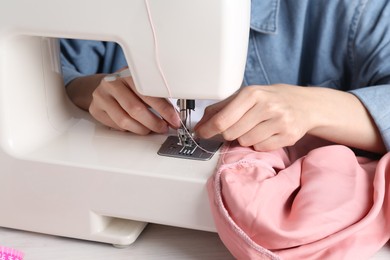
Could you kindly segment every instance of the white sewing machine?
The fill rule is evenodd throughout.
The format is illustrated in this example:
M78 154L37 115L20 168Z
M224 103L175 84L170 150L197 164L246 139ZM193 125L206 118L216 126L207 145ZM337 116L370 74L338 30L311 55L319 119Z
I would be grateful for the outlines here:
M39 0L0 0L0 213L0 226L120 245L129 245L134 241L148 222L211 231L215 230L209 207L205 184L215 168L218 155L207 161L197 161L158 156L157 152L167 136L153 135L144 137L110 130L96 123L85 113L76 108L67 98L62 81L57 38L75 38L118 42L123 48L138 89L142 94L163 97L169 96L156 63L155 44L145 0L73 0L61 1ZM246 56L249 30L250 0L150 0L150 15L157 38L162 70L168 81L172 97L183 99L218 99L227 97L241 85Z

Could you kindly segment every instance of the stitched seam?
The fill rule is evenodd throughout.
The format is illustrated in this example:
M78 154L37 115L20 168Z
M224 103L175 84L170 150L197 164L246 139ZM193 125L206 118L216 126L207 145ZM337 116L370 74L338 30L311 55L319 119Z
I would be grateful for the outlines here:
M362 15L368 1L369 0L361 0L357 7L351 22L349 31L348 36L348 58L350 65L353 77L356 75L357 68L356 65L356 48L355 43L357 35L357 32L360 26L360 23Z
M278 0L274 0L276 1L273 1L272 10L273 17L272 18L272 22L265 25L260 25L259 28L264 30L269 31L273 33L276 33L277 31L277 22L276 22L279 12L279 7Z
M254 45L254 50L257 57L258 61L259 64L263 75L265 80L269 86L270 83L270 79L269 81L268 75L266 71L264 66L263 65L261 56L258 50L257 46L254 41L252 44ZM254 37L255 39L255 36Z
M261 166L269 170L274 171L273 167L268 164L268 163L263 161L260 159L242 159L238 161L235 161L237 162L221 165L220 166L220 170L221 172L225 170L241 168L247 168L257 166Z
M270 259L280 260L280 257L276 255L271 251L257 244L240 228L230 216L223 202L222 196L221 185L221 176L222 168L217 173L214 180L214 190L216 198L216 203L219 211L223 218L233 230L233 232L237 234L243 241L253 249L264 256L266 256Z

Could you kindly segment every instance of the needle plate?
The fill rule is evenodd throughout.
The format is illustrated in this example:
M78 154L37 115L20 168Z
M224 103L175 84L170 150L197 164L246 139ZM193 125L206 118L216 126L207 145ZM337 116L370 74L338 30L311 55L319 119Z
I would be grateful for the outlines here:
M196 145L189 147L182 146L178 144L179 140L177 136L168 136L168 137L159 149L158 154L162 156L174 157L179 158L197 160L209 160L220 147L223 143L219 141L213 140L209 140L201 139L197 141L197 142L200 147L196 146Z

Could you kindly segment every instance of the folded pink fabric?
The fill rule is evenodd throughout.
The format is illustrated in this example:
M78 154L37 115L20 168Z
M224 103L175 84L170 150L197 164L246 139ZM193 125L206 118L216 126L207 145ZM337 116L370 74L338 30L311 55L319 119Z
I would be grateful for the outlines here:
M225 245L237 259L367 259L380 249L390 238L390 217L389 186L390 176L390 152L378 161L356 156L351 149L340 145L325 145L307 137L293 147L270 152L259 152L232 144L224 148L216 173L208 180L208 189L211 207L218 233Z

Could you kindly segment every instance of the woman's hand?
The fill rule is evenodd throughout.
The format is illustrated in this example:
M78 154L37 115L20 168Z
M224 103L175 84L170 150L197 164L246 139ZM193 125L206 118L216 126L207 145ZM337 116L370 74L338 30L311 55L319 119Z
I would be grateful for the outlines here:
M384 145L376 126L363 105L353 94L326 88L314 87L302 87L282 84L266 86L250 86L242 88L239 92L225 100L206 108L204 116L196 126L195 131L200 138L210 138L220 133L227 141L236 140L243 146L251 146L260 151L268 151L293 145L307 133L333 142L373 152L385 152Z
M204 138L209 138L220 133L226 141L237 140L243 146L252 146L257 150L264 151L273 150L278 148L295 144L308 130L311 126L307 118L307 112L304 103L304 97L293 93L299 88L295 86L279 85L277 86L249 86L244 88L228 99L206 108L204 116L195 128L198 135Z
M140 94L136 91L132 77L120 78L113 81L106 81L102 75L94 75L90 77L76 79L68 85L68 93L72 100L80 107L89 111L94 118L103 124L118 130L132 132L141 135L145 135L151 132L163 133L167 132L169 126L176 128L180 127L180 120L173 106L165 98L148 97Z

